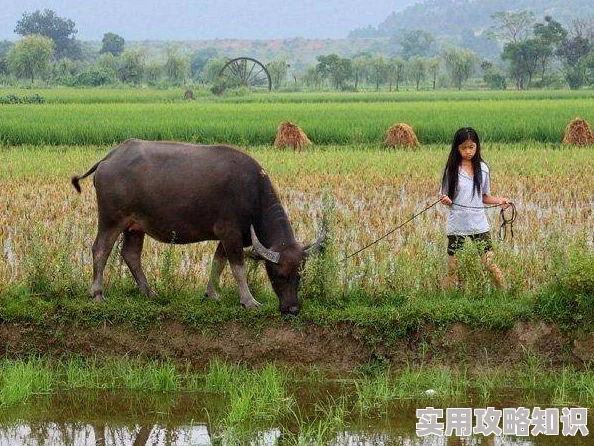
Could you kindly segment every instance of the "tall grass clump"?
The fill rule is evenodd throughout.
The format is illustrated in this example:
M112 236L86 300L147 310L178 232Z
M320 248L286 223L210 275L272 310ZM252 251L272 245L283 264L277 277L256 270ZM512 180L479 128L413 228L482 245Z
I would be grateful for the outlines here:
M0 406L8 406L24 402L31 398L35 393L47 393L53 391L54 372L47 360L39 359L32 359L30 360L3 360L0 375L1 382L0 393Z
M109 380L111 388L116 388L120 387L132 390L139 391L171 392L180 390L182 385L182 376L173 363L169 361L154 361L146 363L135 360L128 361L113 361Z
M379 373L372 377L363 379L355 382L355 389L357 397L356 404L361 417L365 417L377 413L384 415L387 414L388 405L392 402L395 396L393 384L390 375L389 369Z
M235 386L241 378L241 368L236 365L230 364L217 358L210 361L206 372L204 389L206 392L219 393L225 393L229 392L229 389Z
M323 304L329 304L335 306L340 306L345 296L341 293L340 274L339 270L340 266L340 262L336 246L336 233L335 204L332 200L327 190L323 195L322 202L322 210L323 218L321 231L325 234L325 240L321 250L305 263L304 274L303 295L306 299L310 299Z
M262 422L272 422L287 414L295 403L295 399L287 393L285 377L274 364L268 364L260 371L250 371L243 376L243 380L229 389L229 408L224 423L232 426L237 425Z
M586 236L576 238L564 251L556 250L551 267L551 272L554 279L537 295L536 303L537 311L547 320L561 323L563 328L570 328L577 327L589 331L594 329L594 251L586 245Z
M170 244L165 247L160 256L161 260L160 275L157 283L156 290L160 300L164 302L170 302L173 296L179 294L183 286L182 282L179 277L178 271L180 266L179 257L176 252L173 237Z
M492 279L486 269L481 260L483 253L483 241L474 241L467 240L462 248L456 252L458 276L464 295L471 298L480 298L485 297L488 285Z

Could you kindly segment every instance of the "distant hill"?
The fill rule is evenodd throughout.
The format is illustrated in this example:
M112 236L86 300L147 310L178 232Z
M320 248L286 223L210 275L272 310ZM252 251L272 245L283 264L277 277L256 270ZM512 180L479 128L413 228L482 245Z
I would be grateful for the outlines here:
M397 34L402 30L409 30L420 29L431 33L437 37L459 37L463 30L471 30L476 34L480 34L493 23L491 17L495 13L501 11L510 11L531 10L534 14L537 21L542 20L545 15L549 15L566 26L578 18L594 17L594 2L590 0L426 0L398 12L393 12L375 28L371 27L352 31L351 36L371 37L386 36Z
M550 15L568 28L576 18L594 18L594 1L590 0L425 0L400 11L389 14L386 19L377 25L353 30L346 39L317 39L295 38L262 40L232 39L191 40L175 41L187 54L206 49L216 49L220 56L231 57L247 56L256 58L265 64L273 60L284 60L291 64L292 73L301 73L309 66L315 65L317 56L335 53L343 57L351 58L361 53L375 55L392 56L399 53L400 36L407 30L423 30L432 34L437 40L436 49L445 42L450 42L458 46L471 49L485 58L494 60L499 58L501 50L497 43L487 37L485 31L493 24L492 15L500 11L532 10L536 21L542 21L545 15ZM148 50L148 56L156 56L163 53L166 41L127 41L127 47L142 47Z
M353 30L349 36L354 38L361 37L367 38L378 37L400 36L405 30L422 30L431 33L439 42L450 41L455 44L472 49L486 56L494 56L499 50L486 44L486 37L484 33L493 23L492 16L495 12L529 10L533 12L536 21L542 21L545 15L549 15L566 27L570 26L574 19L594 18L594 2L590 0L425 0L401 11L392 13L376 27L371 26L366 28Z

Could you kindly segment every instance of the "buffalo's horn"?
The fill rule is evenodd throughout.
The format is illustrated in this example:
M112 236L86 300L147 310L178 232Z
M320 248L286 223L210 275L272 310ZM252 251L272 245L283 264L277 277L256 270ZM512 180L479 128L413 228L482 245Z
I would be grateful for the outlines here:
M257 254L258 254L263 258L273 263L279 263L280 253L269 249L264 246L258 239L254 230L253 225L250 225L250 229L252 244Z

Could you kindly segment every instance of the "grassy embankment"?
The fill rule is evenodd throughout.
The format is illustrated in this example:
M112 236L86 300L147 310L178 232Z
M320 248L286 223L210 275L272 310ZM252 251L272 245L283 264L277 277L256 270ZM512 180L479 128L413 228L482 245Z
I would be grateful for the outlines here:
M109 151L108 142L134 137L243 143L271 174L300 239L312 240L324 209L329 208L332 224L332 242L323 259L309 262L302 291L303 312L291 325L314 324L327 327L346 322L363 330L365 344L382 345L403 338L428 324L440 327L459 321L472 328L499 330L511 328L519 320L554 322L564 330L594 328L594 261L592 245L592 198L594 163L591 147L569 148L558 145L564 126L575 114L592 120L590 98L576 97L572 92L534 93L442 93L400 102L385 94L386 99L357 102L358 95L309 95L307 103L300 103L297 95L278 96L277 103L258 102L259 97L231 102L229 98L188 103L166 103L160 94L145 103L98 103L113 93L92 91L99 99L83 104L3 105L0 139L11 146L3 148L0 176L0 193L0 242L4 248L4 259L0 264L0 317L4 322L30 323L38 327L74 326L93 327L103 323L128 324L139 329L157 326L166 318L201 330L230 320L260 329L272 323L283 324L276 311L277 301L264 278L263 268L254 268L249 282L263 308L249 313L239 308L235 286L227 271L223 277L224 293L221 303L202 300L213 243L182 247L170 247L148 241L143 259L148 277L160 296L155 302L136 294L127 270L117 256L112 256L106 279L107 303L99 305L87 299L91 273L90 247L95 233L96 207L90 179L83 183L83 196L78 196L69 184L70 175L84 171ZM496 243L496 259L507 274L509 289L505 294L494 291L471 249L461 256L467 287L444 295L440 285L445 263L443 210L432 209L385 240L344 263L342 257L371 242L434 200L452 132L461 125L474 125L485 138L484 156L491 166L494 191L513 199L519 210L514 242ZM256 145L271 143L279 121L288 119L299 123L318 146L299 154ZM386 150L379 148L385 129L398 120L413 123L424 146L418 151ZM490 213L490 221L497 228L497 213Z

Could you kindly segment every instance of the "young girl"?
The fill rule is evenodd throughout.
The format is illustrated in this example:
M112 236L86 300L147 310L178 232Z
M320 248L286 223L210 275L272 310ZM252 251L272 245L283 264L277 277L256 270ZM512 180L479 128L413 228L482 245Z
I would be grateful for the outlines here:
M504 276L500 269L493 261L493 254L489 230L489 225L483 205L499 205L505 210L510 203L506 198L490 196L490 179L488 166L481 158L479 137L476 131L469 127L463 127L456 132L442 178L441 197L441 202L450 208L447 221L448 255L447 275L444 280L444 288L448 289L458 285L457 264L455 255L457 250L461 249L464 243L468 239L482 242L478 245L482 251L482 262L492 275L496 285L500 290L505 288Z

